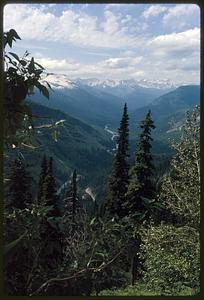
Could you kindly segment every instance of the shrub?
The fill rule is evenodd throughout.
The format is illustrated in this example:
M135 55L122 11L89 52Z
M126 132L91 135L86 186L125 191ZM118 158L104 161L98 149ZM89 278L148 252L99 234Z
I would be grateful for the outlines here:
M140 255L145 261L144 265L145 269L144 274L144 280L149 288L157 290L163 294L167 294L175 295L177 294L187 287L193 288L196 294L199 289L199 275L200 269L199 252L200 248L199 241L199 235L195 229L187 226L177 227L170 225L165 225L161 224L161 225L147 229L143 229L143 242L141 246L141 251Z

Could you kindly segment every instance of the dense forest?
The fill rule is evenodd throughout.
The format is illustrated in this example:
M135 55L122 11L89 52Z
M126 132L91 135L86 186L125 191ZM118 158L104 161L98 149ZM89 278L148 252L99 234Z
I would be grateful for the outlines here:
M95 199L91 210L84 206L79 191L78 169L73 169L71 175L64 179L68 181L63 193L58 192L58 179L55 170L54 153L40 153L35 164L35 175L31 172L29 159L38 147L41 137L36 134L39 127L49 136L58 141L58 134L66 121L61 118L56 122L50 123L33 112L32 107L27 101L27 97L35 92L36 87L44 97L49 98L50 85L45 86L40 80L45 69L26 53L21 59L16 53L4 51L4 86L5 94L3 115L4 119L4 293L8 295L90 296L102 295L194 295L200 292L200 244L199 240L200 222L200 113L199 105L186 112L179 138L171 142L172 151L170 161L163 163L164 170L158 170L159 163L152 154L153 132L159 130L155 125L152 110L147 110L144 119L138 124L136 146L134 150L134 156L130 158L129 125L128 105L125 104L118 123L117 144L110 166L109 175L102 169L107 186L99 202ZM13 42L20 38L15 30L12 29L4 34L4 47L12 47ZM95 180L97 184L97 174L103 166L99 163L103 147L96 138L95 143L99 150L99 156L94 157L93 169L98 167ZM71 148L66 150L66 157L72 152ZM109 164L109 157L105 162Z

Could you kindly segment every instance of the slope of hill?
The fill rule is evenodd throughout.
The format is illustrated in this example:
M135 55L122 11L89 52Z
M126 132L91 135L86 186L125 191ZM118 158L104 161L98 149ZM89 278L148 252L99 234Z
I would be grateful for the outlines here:
M80 192L82 195L87 187L88 187L94 190L98 201L98 194L100 194L99 198L103 198L103 192L107 177L112 161L112 154L107 151L113 148L113 143L110 138L110 135L104 130L97 130L89 125L58 110L53 109L31 102L33 114L42 117L35 122L37 132L36 137L40 140L41 144L34 150L30 151L23 151L22 153L31 166L30 168L35 180L35 185L37 184L39 176L41 159L45 153L47 157L52 156L54 160L54 172L56 176L58 188L68 181L69 177L75 168L78 174ZM64 125L57 127L57 131L59 131L59 137L57 141L53 140L52 133L54 131L39 127L43 124L52 124L60 120L64 120Z
M185 85L187 86L182 86L166 94L161 96L148 105L136 110L130 114L131 124L131 130L135 130L132 126L137 123L144 118L149 109L151 110L153 118L157 127L157 134L173 132L174 129L178 129L181 125L182 120L186 111L193 108L194 106L199 104L200 100L200 87L197 85Z
M35 102L39 103L51 108L57 108L70 115L88 123L92 125L96 125L102 127L109 123L113 126L115 126L121 113L122 107L123 106L120 99L119 101L117 97L104 95L99 96L90 93L84 89L80 88L72 88L74 89L66 88L61 89L56 89L50 92L50 101L48 101L41 96L37 91L31 99Z
M94 94L101 97L106 97L109 95L110 101L112 97L117 97L119 103L124 104L125 101L128 106L129 111L142 107L152 102L156 98L166 93L172 89L168 88L163 89L148 87L143 87L136 84L136 82L128 80L118 81L118 84L114 81L96 82L95 83L89 80L79 80L76 82L83 86L89 93Z
M50 134L44 130L39 130L38 134L43 144L30 155L30 160L33 165L33 171L37 179L39 169L39 158L45 153L53 156L56 168L56 174L59 186L66 182L72 171L76 168L79 174L79 183L81 191L85 191L88 187L92 189L97 199L102 200L105 194L105 189L109 172L112 164L113 155L111 150L115 147L115 139L111 140L111 134L103 127L107 123L109 129L115 131L119 124L123 107L114 106L110 99L106 98L105 100L93 95L86 91L79 89L72 85L69 91L69 96L59 92L56 98L53 98L56 92L52 94L50 100L42 100L40 95L35 98L39 101L51 106L47 107L32 102L32 106L34 114L46 117L37 123L39 124L51 121L65 120L64 127L59 127L60 135L57 144L52 138ZM185 111L199 103L199 86L182 86L177 89L157 98L153 102L130 113L130 159L132 159L135 151L138 129L137 125L144 117L150 108L155 122L156 128L153 134L153 151L156 158L162 155L171 155L168 138L179 136L181 126ZM85 120L89 120L89 124L76 118L79 116ZM105 101L110 102L111 105L104 107ZM64 111L62 112L51 107L60 108ZM74 117L65 113L69 111ZM82 98L85 94L88 98ZM112 106L112 109L108 109Z
M41 97L38 92L33 96L33 100L46 106L62 110L73 116L85 121L92 125L104 127L107 123L116 128L123 106L126 101L129 111L132 111L149 103L159 96L164 94L170 90L173 87L169 85L154 85L147 83L145 85L134 80L107 80L103 81L94 79L84 79L70 80L66 75L50 74L44 80L48 81L53 89L50 93L50 97L51 101L49 102Z

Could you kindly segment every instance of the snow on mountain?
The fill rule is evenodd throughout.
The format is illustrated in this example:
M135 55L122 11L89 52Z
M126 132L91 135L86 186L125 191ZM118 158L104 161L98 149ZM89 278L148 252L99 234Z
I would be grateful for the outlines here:
M148 88L163 89L170 89L178 87L169 80L170 79L158 80L150 81L146 79L136 80L132 79L126 80L112 80L108 79L104 80L100 80L95 78L90 78L92 79L77 79L77 82L83 85L87 85L91 87L96 87L105 88L109 87L111 88L126 87L134 89L139 86L140 87Z
M61 74L48 73L48 75L43 78L42 81L48 81L52 88L57 89L75 89L80 87L81 86L88 86L94 88L105 89L109 88L112 89L116 88L117 89L129 89L131 93L131 91L138 87L148 88L161 89L172 89L178 87L178 86L172 83L169 79L159 80L155 80L151 81L146 79L134 80L135 79L121 80L114 80L108 79L102 80L95 78L83 79L79 79L81 78L71 80L67 75Z
M78 85L73 81L69 79L67 75L61 74L48 73L47 75L43 76L42 80L42 83L46 81L48 82L53 89L74 89L78 88Z

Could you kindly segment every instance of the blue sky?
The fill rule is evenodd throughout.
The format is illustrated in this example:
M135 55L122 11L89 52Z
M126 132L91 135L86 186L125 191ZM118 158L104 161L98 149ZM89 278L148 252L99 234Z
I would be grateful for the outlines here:
M7 4L4 9L4 30L15 29L23 40L16 42L13 50L21 55L27 50L45 67L47 71L62 74L66 74L71 78L89 78L94 77L102 79L136 79L159 80L168 79L176 84L186 84L193 83L198 84L200 80L200 8L194 4L91 4Z

